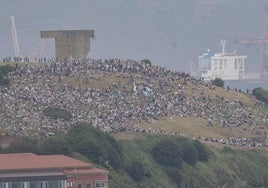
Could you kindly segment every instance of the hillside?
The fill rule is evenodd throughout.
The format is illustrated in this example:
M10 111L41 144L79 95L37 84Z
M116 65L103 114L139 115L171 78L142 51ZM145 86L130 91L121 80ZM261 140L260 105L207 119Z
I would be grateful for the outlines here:
M154 187L158 186L163 188L168 187L244 187L267 187L267 181L268 173L267 175L268 156L267 151L259 150L248 150L246 151L238 149L233 149L228 147L218 148L214 146L208 146L210 154L208 162L203 162L199 161L192 165L191 165L184 161L182 167L183 168L170 168L157 164L150 154L150 150L157 142L155 138L145 137L147 138L141 140L123 141L122 142L125 153L129 159L129 164L132 161L140 161L143 165L145 169L149 169L151 173L151 178L145 178L140 182L134 182L123 175L119 176L120 172L117 174L111 174L112 180L112 184L116 184L112 187L124 187L124 181L130 183L126 187Z
M207 83L203 83L182 72L174 72L162 67L147 64L138 61L113 59L109 60L102 60L72 61L64 63L56 62L52 59L41 63L8 63L16 69L8 73L9 82L1 87L1 108L0 125L1 135L8 136L6 140L2 137L2 146L7 148L0 148L0 152L29 152L51 154L64 154L90 162L110 170L110 187L184 187L264 187L268 185L267 163L268 159L266 133L268 128L267 123L267 106L253 98L252 95L217 87ZM162 148L164 152L158 154L158 147Z
M83 121L93 125L105 131L114 133L117 138L125 138L124 134L134 133L163 134L180 134L206 141L232 145L252 147L263 145L267 131L267 107L254 99L251 95L221 88L195 80L185 73L171 71L159 66L150 66L138 61L122 60L88 60L87 62L77 61L65 63L19 64L15 72L9 73L10 86L1 88L1 96L2 100L1 107L0 128L2 135L17 136L25 136L33 138L40 138L68 131L72 124ZM45 112L48 108L62 109L68 112L70 117L66 119L48 116Z
M158 187L165 188L169 187L173 188L184 187L210 187L268 187L267 179L268 175L267 169L268 161L268 155L267 151L260 149L250 149L244 150L225 146L221 148L209 145L204 145L198 141L174 135L168 135L152 136L144 134L143 138L117 141L108 134L101 131L85 123L79 123L72 127L67 134L54 136L40 140L34 140L22 138L18 139L5 149L0 148L0 153L29 152L40 154L63 154L88 162L92 163L96 166L109 170L109 188L145 188Z

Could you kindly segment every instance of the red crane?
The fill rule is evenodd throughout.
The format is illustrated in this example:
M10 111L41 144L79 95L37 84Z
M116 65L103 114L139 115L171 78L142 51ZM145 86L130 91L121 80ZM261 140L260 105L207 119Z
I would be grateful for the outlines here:
M261 52L260 72L260 78L263 79L264 79L265 65L265 60L267 60L266 57L265 53L266 49L266 45L268 44L268 33L267 29L268 25L268 4L265 8L265 13L263 22L264 26L264 30L265 30L263 34L263 38L261 39L256 39L242 40L238 41L239 43L249 45L254 44L258 44L260 46ZM267 69L266 71L268 71Z
M239 43L248 45L255 44L261 45L260 46L262 57L261 58L260 75L261 80L262 79L264 78L265 66L265 54L266 46L268 43L268 39L253 39L249 40L242 40L238 41ZM264 33L267 34L268 36L268 33Z

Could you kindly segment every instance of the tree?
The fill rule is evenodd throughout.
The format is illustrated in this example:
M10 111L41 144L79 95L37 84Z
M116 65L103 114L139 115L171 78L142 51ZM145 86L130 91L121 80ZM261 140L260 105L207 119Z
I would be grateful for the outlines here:
M181 187L180 186L182 180L182 176L180 170L176 168L167 168L166 171L168 176L171 180L177 184L177 187Z
M252 93L256 98L257 99L267 104L268 104L268 91L263 89L264 88L259 87L254 89L253 88Z
M198 160L203 162L207 162L209 157L209 152L207 148L199 141L198 140L194 140L193 143L196 148L198 152Z
M132 178L133 179L137 182L139 182L145 177L150 177L151 175L150 171L147 169L145 167L141 162L137 161L134 161L132 162L125 167L127 168L125 168L127 172Z
M84 123L79 123L74 125L69 131L67 135L68 141L71 145L74 151L76 151L84 155L94 162L95 162L101 165L107 165L111 166L115 168L120 168L122 161L122 148L115 139L108 134L88 124Z
M11 72L15 70L15 67L8 65L2 65L4 66L0 66L0 71L3 75L7 75L10 71Z
M0 66L0 85L4 85L5 86L9 85L9 79L7 78L7 74L12 71L15 70L15 67L13 67L9 65L2 65L4 66Z
M72 151L72 149L66 138L62 136L52 136L54 137L50 137L42 143L42 148L46 155L47 154L59 154L70 155Z
M62 109L53 107L48 107L44 109L43 112L45 115L53 119L65 119L63 120L68 121L72 118L72 114L68 111L66 109Z
M151 66L152 64L150 60L148 59L144 59L140 61L144 63L145 63L146 66Z
M26 138L22 137L24 138L19 138L15 140L15 141L11 143L7 149L7 152L10 153L26 153L31 152L29 153L34 153L38 154L43 152L42 151L38 145L38 144L37 140L35 140L28 138Z
M171 139L165 138L166 139L162 140L153 147L151 151L151 154L156 162L162 165L170 167L176 167L181 168L182 166L182 154L180 146L175 141Z
M214 85L219 86L217 87L222 87L223 89L224 85L224 81L220 78L215 78L212 83Z
M191 165L195 164L198 160L198 153L197 149L193 143L191 139L186 138L181 137L175 140L180 144L180 145L182 152L182 159L186 162Z

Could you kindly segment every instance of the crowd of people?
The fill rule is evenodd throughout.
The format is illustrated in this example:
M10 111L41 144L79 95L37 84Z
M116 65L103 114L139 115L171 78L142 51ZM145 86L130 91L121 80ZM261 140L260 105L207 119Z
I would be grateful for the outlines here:
M201 86L209 90L216 89L209 83L205 83L195 79L183 72L172 71L163 67L151 65L142 61L114 59L106 60L87 59L83 60L72 60L61 62L56 59L44 59L35 63L18 63L15 71L9 73L10 86L0 88L0 111L1 133L14 136L47 137L59 133L65 133L75 122L86 122L107 132L116 131L123 131L139 133L170 134L160 129L141 129L140 124L149 123L167 117L193 117L207 119L207 127L218 126L224 128L241 127L241 131L250 130L252 134L260 134L262 127L267 125L267 115L258 108L259 103L246 104L238 100L230 100L221 96L209 95L202 91ZM47 116L42 112L48 107L55 107L69 111L72 115L71 120L55 119ZM254 146L260 144L266 146L261 139L253 139L252 138L229 138L224 140L224 144L241 145ZM116 80L102 88L92 87L92 81L105 78L109 75L116 75ZM220 138L207 138L195 137L201 139L223 143ZM77 84L70 84L72 79Z

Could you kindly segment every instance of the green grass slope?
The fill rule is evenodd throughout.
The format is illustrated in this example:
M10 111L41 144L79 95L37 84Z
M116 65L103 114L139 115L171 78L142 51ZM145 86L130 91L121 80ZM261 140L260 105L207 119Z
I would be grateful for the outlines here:
M146 188L157 187L161 188L172 187L176 188L177 187L268 187L268 173L267 169L268 165L268 152L264 150L245 150L235 149L228 147L219 148L214 146L207 146L210 152L209 158L208 162L198 162L193 165L190 165L184 161L181 169L172 168L176 173L175 179L171 177L170 168L157 164L150 154L150 151L157 141L162 139L159 137L147 137L142 139L124 140L119 142L123 148L124 157L126 158L126 163L130 163L133 161L139 161L145 166L143 167L150 170L150 177L147 177L138 182L132 179L122 170L117 171L111 170L110 183L110 188L127 187L142 187Z
M184 137L172 135L145 135L131 139L127 139L115 140L112 136L84 123L75 125L66 135L59 135L51 137L45 140L34 141L28 138L19 138L6 148L0 148L0 153L7 153L30 152L40 154L64 154L86 162L93 163L95 166L109 170L109 188L155 188L202 187L210 188L221 187L268 187L268 151L264 149L245 149L233 148L226 146L220 147L212 145L206 145L200 142Z

